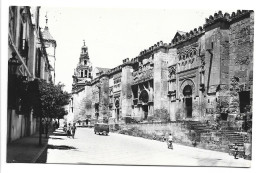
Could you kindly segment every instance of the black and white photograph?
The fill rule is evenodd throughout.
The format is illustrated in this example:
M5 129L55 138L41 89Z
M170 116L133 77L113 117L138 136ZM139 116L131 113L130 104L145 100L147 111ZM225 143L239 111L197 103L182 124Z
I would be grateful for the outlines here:
M73 165L79 171L100 166L119 166L122 171L133 166L168 168L179 167L178 171L185 167L190 167L190 172L197 167L251 169L253 160L257 153L251 151L256 134L252 122L256 115L254 111L257 105L254 99L257 88L253 85L257 79L255 60L255 6L216 6L212 5L208 8L185 8L185 2L166 4L152 7L138 4L134 6L101 5L70 5L58 4L53 5L41 3L29 5L21 3L5 4L1 9L1 24L5 29L1 34L1 53L1 100L1 145L5 150L1 155L1 162L10 167L21 164L27 166L26 170L36 165ZM85 166L80 168L75 166Z

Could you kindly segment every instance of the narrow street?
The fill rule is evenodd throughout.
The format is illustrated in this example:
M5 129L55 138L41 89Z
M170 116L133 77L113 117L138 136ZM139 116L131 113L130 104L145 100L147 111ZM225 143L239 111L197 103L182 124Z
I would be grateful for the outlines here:
M173 145L174 149L172 150L167 149L166 143L135 137L112 133L107 136L99 135L95 135L93 129L87 128L77 128L75 139L69 138L65 136L50 136L49 143L49 147L47 151L47 156L46 163L61 163L84 164L110 164L133 165L155 165L194 166L220 166L243 167L249 167L251 163L249 160L239 159L235 159L227 153L224 153L183 146L175 144Z

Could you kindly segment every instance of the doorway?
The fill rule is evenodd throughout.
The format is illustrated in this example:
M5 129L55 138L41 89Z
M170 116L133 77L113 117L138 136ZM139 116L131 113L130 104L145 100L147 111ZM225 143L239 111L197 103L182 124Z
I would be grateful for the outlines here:
M239 98L240 106L239 104L240 108L240 113L244 113L246 112L246 108L249 104L250 106L250 91L242 91L240 92L239 93Z
M192 97L189 97L185 99L186 114L187 118L191 118L192 116Z
M186 85L183 90L183 94L185 98L184 101L185 99L185 104L186 116L187 118L191 118L192 116L192 87L190 85Z
M116 120L119 121L119 109L117 107L116 112Z

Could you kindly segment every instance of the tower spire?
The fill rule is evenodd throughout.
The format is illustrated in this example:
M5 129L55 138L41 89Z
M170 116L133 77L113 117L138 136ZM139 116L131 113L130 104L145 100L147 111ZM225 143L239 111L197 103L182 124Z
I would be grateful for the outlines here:
M46 13L45 17L46 19L45 18L46 22L46 26L44 27L48 27L48 21L47 10Z
M85 47L85 38L83 41Z

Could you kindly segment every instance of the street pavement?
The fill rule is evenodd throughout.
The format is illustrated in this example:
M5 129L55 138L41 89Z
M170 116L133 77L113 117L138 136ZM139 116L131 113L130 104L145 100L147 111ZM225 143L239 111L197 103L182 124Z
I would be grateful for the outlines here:
M46 148L48 143L49 136L52 135L53 129L51 128L50 127L49 132L47 138L46 138L45 134L42 134L42 144L43 145L39 146L39 134L38 132L33 135L21 138L12 142L7 144L6 156L6 162L9 163L35 163L39 157Z
M77 128L76 134L74 139L64 136L50 136L49 141L49 145L47 153L46 163L93 164L104 164L127 165L156 165L179 166L211 166L234 167L250 167L252 161L241 159L243 158L236 159L228 154L220 152L173 144L174 149L172 150L167 148L166 142L163 142L136 137L113 133L111 133L107 136L99 135L94 134L94 130L89 128Z

